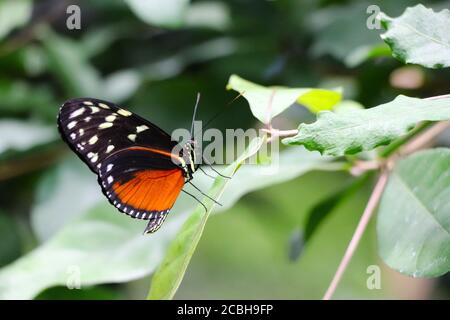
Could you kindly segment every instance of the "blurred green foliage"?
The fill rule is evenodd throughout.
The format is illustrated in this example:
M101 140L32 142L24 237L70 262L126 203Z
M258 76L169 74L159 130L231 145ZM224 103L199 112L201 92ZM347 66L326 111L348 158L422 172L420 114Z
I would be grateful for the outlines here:
M95 270L97 262L111 266L108 271L98 270L94 280L88 278L82 290L70 290L60 286L43 291L37 298L109 299L145 297L149 273L160 260L177 227L181 225L183 214L176 215L152 238L141 237L142 225L116 213L102 197L93 175L70 153L57 136L55 118L60 104L67 99L79 96L90 96L120 103L169 131L179 127L188 127L196 92L202 92L199 117L205 121L220 110L227 109L213 125L220 129L257 127L245 100L239 99L227 106L236 94L224 89L229 76L234 73L260 84L299 87L343 88L344 98L356 100L367 107L386 102L401 93L421 97L448 93L449 70L432 71L418 68L426 80L413 88L405 88L391 80L392 72L401 68L402 64L389 56L377 30L368 29L366 7L377 3L384 12L394 17L420 1L378 1L288 0L172 1L100 0L75 2L81 9L81 30L67 30L66 23L68 2L59 0L23 1L0 0L0 266L4 276L0 284L0 296L13 296L21 290L8 294L3 289L14 284L15 278L5 276L17 264L24 266L21 273L23 281L38 284L40 279L26 277L40 272L47 258L60 259L65 255L46 256L45 252L80 253L72 244L87 247L94 256L91 267ZM329 282L354 228L367 198L365 190L360 191L336 206L311 239L297 263L289 262L289 238L294 230L303 229L307 213L321 201L337 193L350 179L341 173L311 172L301 177L294 173L259 191L254 188L235 205L224 212L211 217L176 298L320 298ZM437 280L431 293L423 290L423 282L401 276L384 268L376 255L374 223L364 238L336 294L338 298L412 298L448 297L448 282ZM279 128L291 129L304 121L310 121L311 115L299 108L291 108L273 120ZM383 267L382 290L368 290L366 268L374 263ZM448 7L449 1L421 1L429 7ZM396 289L396 284L406 282L413 288L406 294ZM48 284L57 286L65 283L66 269L60 268L60 280ZM186 210L196 205L183 198L177 206ZM151 8L156 4L160 13L156 15L142 7ZM31 288L21 287L31 297L37 294ZM39 263L30 265L26 263L29 256ZM130 249L139 245L141 256ZM95 256L96 245L103 250ZM443 139L442 144L448 146L450 141ZM234 189L226 190L233 197Z

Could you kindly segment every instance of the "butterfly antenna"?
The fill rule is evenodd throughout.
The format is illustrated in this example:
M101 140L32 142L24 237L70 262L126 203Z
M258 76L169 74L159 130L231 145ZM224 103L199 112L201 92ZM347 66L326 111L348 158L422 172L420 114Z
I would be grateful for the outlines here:
M227 110L223 109L219 111L213 116L213 117L209 119L203 127L203 129L206 129L211 122L213 121L224 112ZM245 92L242 92L240 93L229 102L225 105L227 106L231 105L234 101L241 97Z
M201 95L199 91L197 94L196 102L194 108L193 116L191 125L191 129L190 134L191 132L191 137L193 140L194 136L194 126L197 110L199 103Z

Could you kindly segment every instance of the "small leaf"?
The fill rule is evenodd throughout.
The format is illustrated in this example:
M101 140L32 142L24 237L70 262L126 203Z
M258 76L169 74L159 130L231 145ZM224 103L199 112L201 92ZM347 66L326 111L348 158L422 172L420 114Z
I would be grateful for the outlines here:
M275 86L273 87L265 87L241 78L236 75L231 75L227 87L228 90L232 89L243 95L247 100L254 116L260 121L267 124L274 118L296 102L303 104L312 112L317 112L323 110L328 110L341 100L341 94L339 90L334 91L330 90L309 88L291 88Z
M388 144L395 139L405 134L418 123L424 121L438 121L450 119L450 98L432 99L434 100L413 98L400 95L390 102L368 109L354 109L350 111L337 113L326 111L319 113L317 121L311 124L300 124L298 134L291 138L284 139L283 143L291 145L303 145L310 150L316 150L326 155L341 156L345 154L355 154L359 152L371 150L379 146Z
M167 27L178 27L183 24L186 12L189 5L189 0L167 0L163 1L155 0L126 0L126 2L130 7L134 14L143 21L149 24Z
M20 27L27 23L31 17L32 9L32 2L27 0L2 0L0 3L0 40L4 37L9 34L9 32L18 27Z
M148 295L148 299L171 299L174 295L180 284L192 256L199 241L207 220L215 204L209 199L206 201L207 211L200 204L195 210L181 228L178 234L171 244L163 261L153 276L150 290ZM246 151L232 164L224 171L224 175L233 175L246 159L257 153L263 142L263 139L255 139L250 144ZM220 176L216 178L211 189L208 193L209 197L219 200L227 185L230 180Z
M397 18L392 18L381 12L378 17L387 31L380 36L391 48L394 57L405 63L412 63L421 65L430 68L440 68L450 66L450 36L448 31L450 28L450 11L446 9L436 12L420 4L413 7L407 8L405 12Z
M390 267L402 273L416 277L435 277L450 272L450 149L441 148L419 152L398 162L391 174L380 204L377 222L377 228L379 248L379 254Z

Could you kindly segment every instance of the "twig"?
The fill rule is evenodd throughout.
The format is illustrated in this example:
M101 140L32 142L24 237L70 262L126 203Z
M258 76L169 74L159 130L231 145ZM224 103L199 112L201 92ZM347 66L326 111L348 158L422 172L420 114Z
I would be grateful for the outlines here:
M400 151L400 154L405 155L410 154L422 148L428 144L432 140L448 128L450 127L450 120L448 120L443 122L439 122L426 131L422 134L417 136L403 147Z
M329 300L333 295L354 253L367 226L369 221L375 210L378 204L386 184L388 176L388 171L383 171L376 184L371 195L363 214L361 218L339 266L333 278L331 283L326 292L322 300Z
M278 137L285 137L294 136L299 133L297 129L289 130L279 130L274 128L269 125L269 129L264 129L266 128L260 129L263 131L270 134L270 139L269 137L268 142L270 142L274 139Z

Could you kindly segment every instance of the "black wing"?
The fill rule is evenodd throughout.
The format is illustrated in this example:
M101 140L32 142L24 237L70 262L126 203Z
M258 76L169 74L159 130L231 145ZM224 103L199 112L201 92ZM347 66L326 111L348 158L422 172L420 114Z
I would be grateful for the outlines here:
M67 101L61 106L58 117L58 128L62 137L71 148L89 167L93 172L98 173L99 169L106 158L116 152L128 148L136 146L141 146L148 147L152 149L163 150L170 153L177 144L167 133L155 125L144 119L110 102L91 98L78 98ZM173 163L167 169L177 167Z

